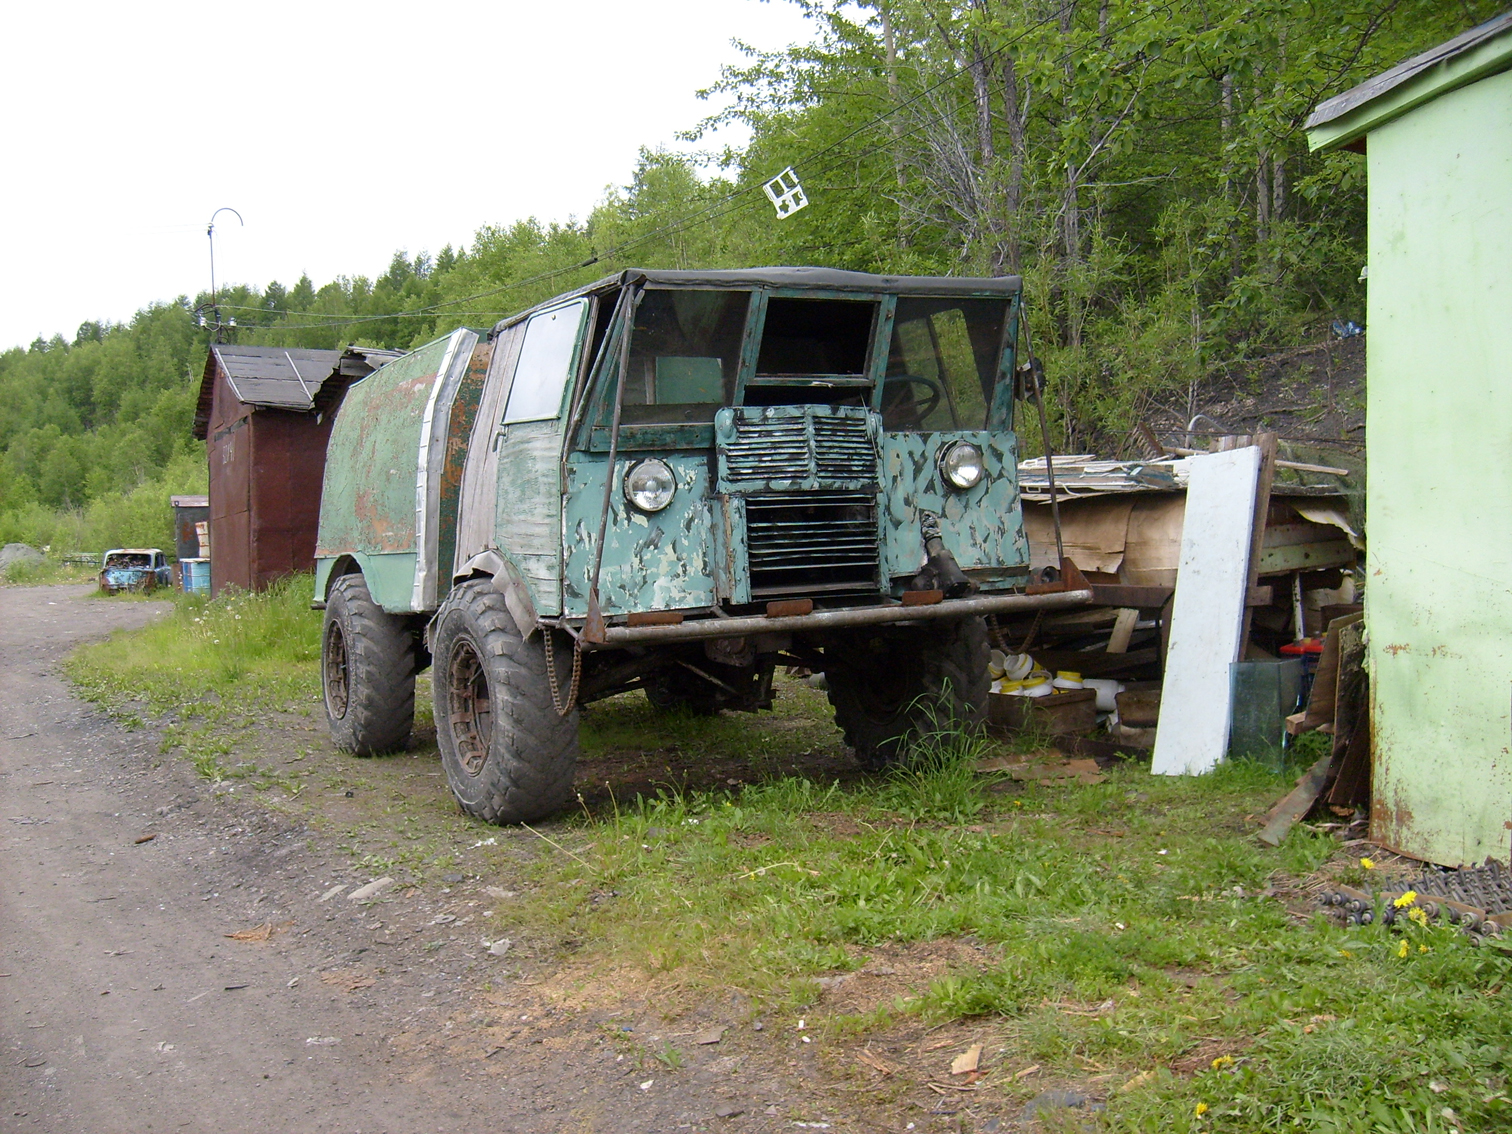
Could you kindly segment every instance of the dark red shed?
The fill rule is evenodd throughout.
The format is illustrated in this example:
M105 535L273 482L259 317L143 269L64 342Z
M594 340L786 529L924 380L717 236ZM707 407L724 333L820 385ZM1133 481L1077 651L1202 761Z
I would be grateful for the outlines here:
M348 385L398 354L350 347L347 352L215 343L208 353L194 423L194 436L206 442L208 458L212 595L230 586L259 591L284 574L312 569L327 441L333 416Z

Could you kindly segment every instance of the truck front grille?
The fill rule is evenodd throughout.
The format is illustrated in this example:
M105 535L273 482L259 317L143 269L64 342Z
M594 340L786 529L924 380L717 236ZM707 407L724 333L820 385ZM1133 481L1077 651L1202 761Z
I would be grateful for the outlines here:
M878 536L875 499L870 493L813 493L804 495L754 496L747 499L747 544L752 598L793 593L868 591L878 586Z
M809 489L853 490L876 485L878 456L868 411L859 408L789 407L768 408L738 407L720 412L731 416L720 424L719 464L722 491L740 492L783 491Z

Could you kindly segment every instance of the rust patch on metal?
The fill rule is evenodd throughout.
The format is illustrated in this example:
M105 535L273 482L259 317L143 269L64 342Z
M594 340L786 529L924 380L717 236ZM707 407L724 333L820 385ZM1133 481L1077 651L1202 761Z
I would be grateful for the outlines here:
M775 618L807 615L811 613L814 605L812 599L792 599L771 601L766 604L766 617Z
M1403 643L1393 643L1382 647L1386 652L1394 656L1410 651L1410 645Z
M684 621L684 614L676 611L643 611L629 613L627 617L627 625L632 627L643 626L678 625Z
M902 605L907 606L915 606L932 605L942 602L944 598L944 590L936 589L929 590L905 591L901 597Z

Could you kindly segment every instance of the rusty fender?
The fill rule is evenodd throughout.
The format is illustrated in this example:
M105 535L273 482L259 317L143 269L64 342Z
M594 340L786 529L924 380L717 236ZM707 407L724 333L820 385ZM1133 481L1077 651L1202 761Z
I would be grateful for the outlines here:
M603 642L582 641L585 649L736 637L765 633L838 629L881 624L904 623L1031 610L1051 610L1090 604L1093 596L1090 588L1043 594L1020 594L947 600L933 605L913 606L892 605L820 611L804 615L770 617L763 615L702 619L664 626L609 626Z

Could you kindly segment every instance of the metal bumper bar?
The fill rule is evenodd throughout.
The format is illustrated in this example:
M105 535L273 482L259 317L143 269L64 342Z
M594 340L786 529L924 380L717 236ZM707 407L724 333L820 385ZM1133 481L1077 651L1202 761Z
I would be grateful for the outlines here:
M715 617L662 626L608 626L602 643L583 642L586 649L747 636L766 633L783 633L846 628L884 624L905 623L1032 610L1059 609L1089 604L1094 596L1089 588L1041 594L1019 594L947 600L931 605L911 606L895 605L817 611L806 615Z

